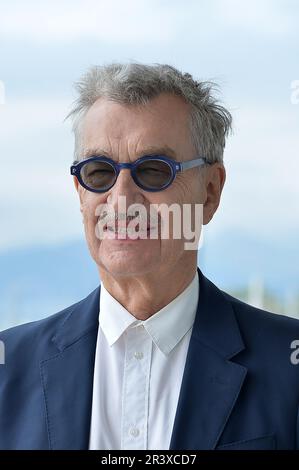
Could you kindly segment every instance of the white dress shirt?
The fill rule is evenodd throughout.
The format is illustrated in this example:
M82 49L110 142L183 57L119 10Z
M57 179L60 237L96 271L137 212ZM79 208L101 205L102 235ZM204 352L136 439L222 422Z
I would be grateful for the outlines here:
M161 450L169 450L171 437L188 348L197 308L199 293L199 284L197 271L192 281L183 292L167 305L145 321L136 320L101 284L99 326L97 341L94 372L92 407L89 449L112 450L138 449Z

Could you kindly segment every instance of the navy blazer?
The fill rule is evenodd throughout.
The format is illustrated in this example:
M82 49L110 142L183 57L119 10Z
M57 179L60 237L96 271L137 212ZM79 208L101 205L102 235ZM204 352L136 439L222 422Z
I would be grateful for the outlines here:
M229 449L299 449L299 425L298 416L299 394L299 366L293 365L290 359L292 341L299 338L299 321L253 308L221 291L207 279L199 271L200 297L186 361L170 446L171 450ZM83 300L48 318L6 330L0 334L0 339L5 342L6 364L0 366L0 449L87 449L89 440L94 364L98 324L100 286Z

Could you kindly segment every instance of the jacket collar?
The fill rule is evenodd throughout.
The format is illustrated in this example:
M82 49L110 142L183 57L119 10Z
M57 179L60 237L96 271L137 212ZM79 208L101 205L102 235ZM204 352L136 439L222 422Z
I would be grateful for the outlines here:
M193 338L210 348L217 351L223 358L230 359L244 349L244 345L234 311L232 306L223 292L204 276L198 268L199 280L201 290L193 332Z
M99 302L101 286L99 285L95 290L90 293L87 297L74 305L63 321L59 326L58 330L52 339L60 352L93 330L98 329Z
M210 281L202 274L199 268L197 268L199 278L200 290L200 294L198 306L192 334L194 338L205 344L218 352L224 357L229 358L234 356L244 348L244 344L239 329L231 303L226 298L222 292ZM86 298L74 305L72 309L59 328L53 339L59 350L62 351L71 344L92 330L98 328L99 302L101 286L99 286L93 291Z

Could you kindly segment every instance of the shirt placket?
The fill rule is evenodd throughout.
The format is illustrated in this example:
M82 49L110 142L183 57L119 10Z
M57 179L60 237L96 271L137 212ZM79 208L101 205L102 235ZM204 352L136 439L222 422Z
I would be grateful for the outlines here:
M147 449L148 418L149 404L149 388L152 350L152 340L146 331L143 325L138 325L127 329L125 333L125 339L126 343L124 367L122 402L121 441L121 449L128 449L138 450Z

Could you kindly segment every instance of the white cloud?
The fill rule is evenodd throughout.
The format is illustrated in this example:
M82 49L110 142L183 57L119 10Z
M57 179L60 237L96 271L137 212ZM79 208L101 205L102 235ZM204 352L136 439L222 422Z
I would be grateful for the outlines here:
M69 108L69 101L62 97L50 98L20 99L8 102L0 108L0 144L1 166L0 205L1 230L0 235L0 249L18 245L59 241L81 234L82 230L77 199L69 171L69 165L72 159L73 139L71 134L70 123L64 125L63 120Z
M155 0L112 0L58 1L39 1L27 1L7 2L5 6L1 5L0 28L2 35L16 39L23 37L34 39L40 41L47 41L52 40L59 41L64 40L68 41L78 38L94 38L105 41L114 42L122 42L147 41L153 43L162 42L172 37L174 29L181 7L172 8L171 3L161 3Z
M8 141L13 138L30 134L34 134L38 131L48 130L65 125L70 126L70 123L62 124L65 118L70 109L70 100L65 97L50 97L39 97L6 99L5 103L0 108L0 142Z
M238 0L218 0L218 13L217 17L221 18L221 22L225 24L228 28L232 27L241 31L248 30L253 35L258 32L264 35L273 34L284 34L289 31L296 28L296 23L295 16L284 7L290 5L290 2L267 0L252 0L249 2L241 2Z
M47 1L40 2L36 0L15 0L1 5L0 16L0 29L2 37L16 40L22 38L34 40L39 42L60 41L71 41L77 39L94 39L113 44L139 43L158 44L168 43L179 36L183 32L181 40L186 41L186 35L196 33L203 38L203 33L213 36L224 31L230 34L234 31L271 35L284 34L291 31L296 31L297 25L294 13L295 3L269 0L253 0L247 3L236 0L216 0L202 1L190 0L186 3L178 1L144 0L89 0L81 1L77 0Z
M227 180L220 209L215 219L216 228L221 229L236 227L250 233L266 236L270 239L299 230L299 186L296 179L298 171L299 140L297 131L299 112L299 107L291 106L285 108L277 107L248 107L234 113L235 121L235 134L230 139L225 154L225 159L227 171Z

